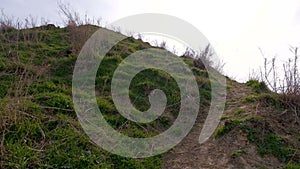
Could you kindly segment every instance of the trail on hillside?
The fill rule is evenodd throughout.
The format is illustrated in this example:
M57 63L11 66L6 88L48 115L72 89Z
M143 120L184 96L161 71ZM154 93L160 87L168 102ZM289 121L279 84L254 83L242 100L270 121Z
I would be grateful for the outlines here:
M207 116L200 113L193 128L184 140L170 151L163 156L164 160L163 168L170 169L196 169L235 168L256 168L260 165L269 167L281 165L275 157L267 157L263 158L258 155L253 157L253 154L258 154L255 145L251 144L247 139L247 135L241 131L231 132L220 138L214 138L214 136L204 143L200 145L198 141L199 135L204 121ZM245 110L244 115L257 114L257 105L254 103L250 104L246 104L241 101L252 93L252 89L244 84L240 84L234 81L227 81L229 88L227 92L227 97L225 110L223 116L230 116L234 111L242 108ZM232 157L234 152L238 153L241 152L246 152L238 157ZM256 167L255 164L259 164Z

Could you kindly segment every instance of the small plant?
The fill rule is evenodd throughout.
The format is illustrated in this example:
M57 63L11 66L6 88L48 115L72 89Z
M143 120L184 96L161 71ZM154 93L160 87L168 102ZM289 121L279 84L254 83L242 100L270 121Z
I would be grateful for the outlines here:
M208 44L204 49L199 52L196 51L190 48L186 48L186 49L182 56L184 58L189 58L193 59L193 66L202 70L210 70L208 69L213 68L218 72L222 72L225 64L221 61L215 62L214 63L212 58L215 54L210 44Z
M250 80L246 82L246 85L250 86L256 93L266 92L270 91L269 90L267 86L264 82L260 82L257 80Z
M238 151L234 151L231 153L231 157L234 158L236 158L242 155L243 153L243 151L239 150Z

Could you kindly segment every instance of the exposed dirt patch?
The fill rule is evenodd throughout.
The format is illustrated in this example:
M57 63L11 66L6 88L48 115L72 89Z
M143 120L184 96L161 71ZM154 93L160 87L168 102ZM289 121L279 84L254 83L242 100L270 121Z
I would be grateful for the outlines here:
M201 130L204 119L203 115L200 114L193 129L183 141L169 152L164 155L164 163L163 168L170 169L197 169L234 168L242 169L261 168L283 168L284 164L277 158L269 154L262 156L259 154L257 146L254 142L249 141L247 133L240 127L234 127L227 133L218 137L213 136L207 141L201 145L198 142L199 135ZM268 131L278 134L287 140L296 147L300 145L296 138L299 133L299 126L287 127L289 121L282 120L282 116L286 115L283 110L277 110L270 106L264 106L260 101L246 102L244 100L255 92L251 88L244 84L240 84L234 81L228 80L227 100L225 110L223 116L224 119L243 119L245 120L255 118L246 122L244 122L257 129L261 135ZM227 122L224 120L220 122L220 126Z

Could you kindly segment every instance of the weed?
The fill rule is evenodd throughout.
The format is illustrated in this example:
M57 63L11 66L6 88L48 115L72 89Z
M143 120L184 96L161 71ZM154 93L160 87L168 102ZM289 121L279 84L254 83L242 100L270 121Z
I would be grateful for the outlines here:
M237 150L239 151L234 151L231 153L231 157L234 158L236 158L242 155L243 153L243 151Z

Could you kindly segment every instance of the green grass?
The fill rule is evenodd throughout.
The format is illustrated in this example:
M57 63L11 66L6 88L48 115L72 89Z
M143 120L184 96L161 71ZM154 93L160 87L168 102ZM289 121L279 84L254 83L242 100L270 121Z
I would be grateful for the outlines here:
M300 163L295 164L297 163L289 163L283 168L286 169L300 169Z
M216 138L223 136L231 131L236 128L241 128L241 125L242 127L244 123L255 119L258 120L259 120L262 118L257 116L251 115L241 118L230 118L226 116L221 117L221 120L225 120L224 124L218 127L214 134Z
M260 126L264 119L260 117L250 115L245 117L241 119L230 119L226 118L224 124L218 127L215 133L215 137L218 138L223 136L231 131L235 129L240 129L246 132L248 140L256 144L258 151L261 156L269 155L270 154L278 158L281 162L286 163L293 157L296 150L292 145L287 144L287 141L285 140L280 136L266 129L262 129ZM237 152L233 152L231 157L237 157L241 155L241 154ZM267 130L265 131L260 131L262 130Z
M3 151L5 155L1 159L0 168L110 168L114 169L133 168L152 169L161 168L163 157L159 155L144 159L125 158L109 153L95 145L83 131L76 117L73 106L72 95L72 74L76 59L81 47L79 41L81 36L74 36L74 32L86 34L87 39L96 28L79 27L74 30L67 28L58 28L50 30L46 30L39 28L20 30L19 35L31 35L17 37L18 31L14 30L1 34L0 39L0 101L1 125L0 135L5 137ZM150 44L131 38L127 38L113 47L104 58L99 66L95 82L98 106L104 117L113 128L128 136L143 138L151 137L157 135L159 131L165 131L177 117L180 106L180 100L179 89L174 79L168 74L158 70L148 69L137 74L130 85L130 97L135 107L141 111L149 109L148 93L157 88L166 92L168 107L163 115L149 124L141 124L130 122L118 113L111 98L110 88L112 76L115 70L124 58L138 50L151 48ZM210 82L207 78L209 74L204 70L200 70L196 68L191 68L198 82L201 99L202 107L209 103L211 98L210 89ZM183 59L187 64L193 67L193 59Z
M267 86L264 82L260 82L256 80L250 80L246 82L246 85L250 86L256 93L259 93L270 92L270 91Z
M242 155L244 152L239 150L240 151L234 151L231 153L231 157L234 158L236 158Z
M8 94L9 90L10 88L11 90L11 86L12 86L15 79L16 78L12 75L3 75L5 76L0 76L0 89L1 87L0 94L0 98L3 98Z
M261 134L257 129L250 127L246 125L242 125L241 127L247 134L248 140L255 143L257 145L259 154L262 156L264 156L268 154L271 154L278 158L281 162L288 162L294 154L295 150L294 148L287 144L286 145L286 141L283 138L276 134L271 132L268 132L262 135Z
M239 115L245 112L245 110L241 108L238 108L234 113L235 115Z
M244 98L244 102L248 103L252 103L256 101L262 102L264 106L272 106L277 109L283 109L284 107L282 102L279 97L280 96L273 93L257 93Z
M242 123L242 121L238 119L231 119L226 121L225 122L225 123L219 127L217 129L215 133L215 137L218 137L216 138L223 136L228 133L240 124Z

